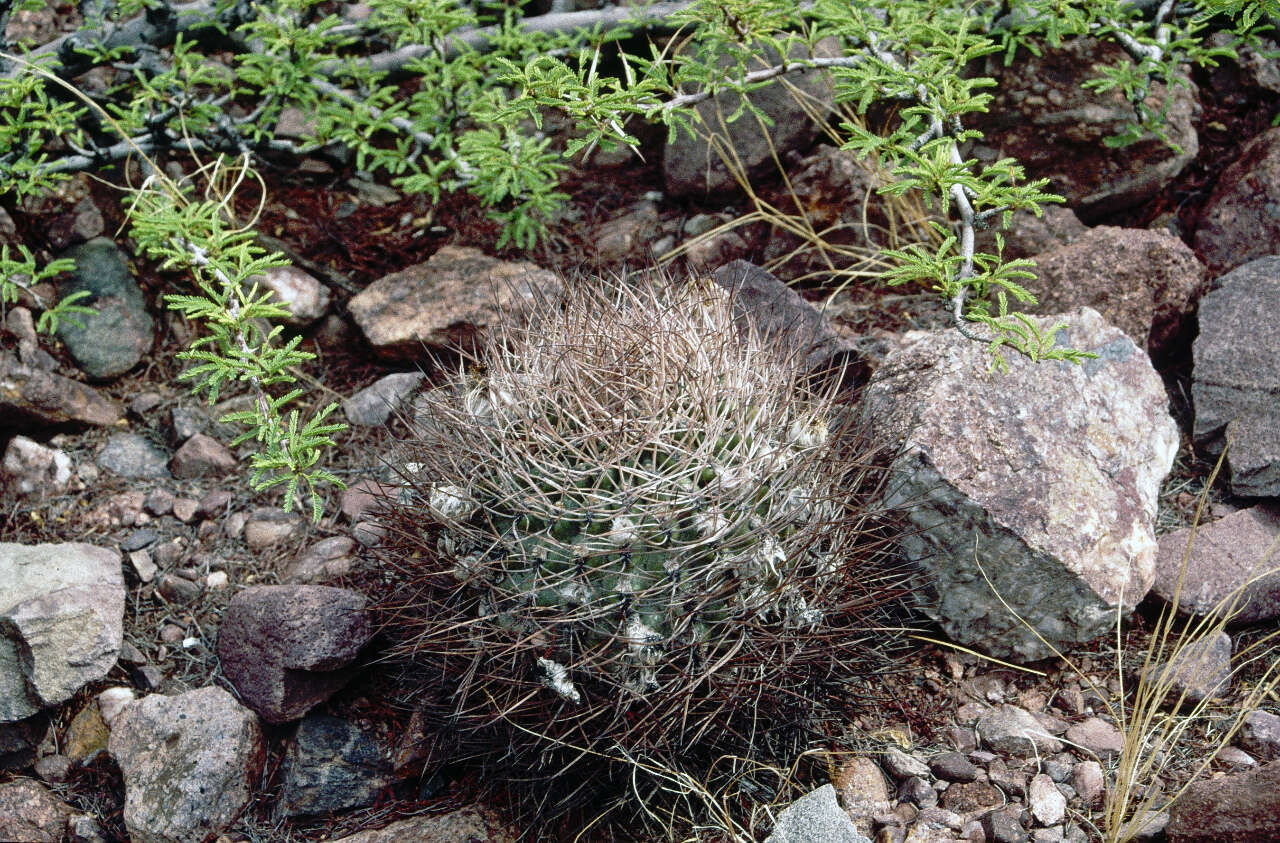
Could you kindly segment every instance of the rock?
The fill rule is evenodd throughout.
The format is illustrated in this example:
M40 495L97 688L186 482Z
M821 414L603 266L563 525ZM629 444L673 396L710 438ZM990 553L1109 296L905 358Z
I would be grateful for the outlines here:
M379 279L349 301L348 310L376 352L386 356L412 359L420 357L423 345L451 348L474 346L478 332L492 324L502 312L533 305L558 290L561 284L555 275L528 262L504 262L485 255L477 249L451 246L442 247L427 261Z
M176 497L173 502L172 509L172 514L181 522L185 524L191 523L196 518L196 514L199 507L199 502L191 498L181 497Z
M74 812L72 808L61 801L44 786L31 779L20 778L0 785L0 839L17 843L62 843L68 820Z
M1205 637L1192 641L1182 640L1164 664L1151 668L1148 681L1155 683L1156 688L1167 688L1166 700L1175 706L1179 704L1195 705L1208 698L1225 696L1230 687L1232 675L1231 667L1232 641L1226 632L1208 632Z
M0 417L13 424L59 425L71 422L103 426L113 425L122 415L122 408L87 385L31 366L9 352L0 352Z
M207 476L220 476L235 469L237 462L235 456L217 440L204 434L197 433L189 438L175 453L172 462L172 475L179 479L189 479Z
M143 435L131 433L117 433L112 435L99 453L96 462L100 468L111 471L119 476L132 479L154 479L169 478L170 474L167 468L168 457L166 453Z
M1166 831L1170 843L1219 843L1223 841L1259 841L1280 839L1280 762L1273 762L1256 770L1193 783L1170 808Z
M36 761L33 768L35 773L41 780L51 783L62 783L68 781L73 765L73 760L64 755L55 754L42 757Z
M248 705L273 724L297 719L341 688L352 675L348 669L373 633L364 596L348 590L314 585L251 586L235 596L225 611L216 646L224 674Z
M47 241L54 250L62 250L74 244L96 238L105 231L105 220L92 199L88 174L76 172L70 179L60 182L52 188L25 198L21 204L22 211L36 224L34 230L42 230Z
M17 496L35 496L56 495L64 491L71 478L71 460L62 450L42 445L24 436L12 437L4 453L2 467L5 478L4 488Z
M1122 752L1125 744L1123 735L1117 727L1098 717L1091 717L1084 721L1071 726L1066 732L1067 742L1096 756L1102 760L1108 760L1117 756Z
M781 351L791 354L811 372L841 367L852 353L850 347L841 340L828 321L819 311L767 271L746 261L738 260L723 266L712 274L713 281L729 292L733 300L735 319L744 330L748 326Z
M737 188L736 180L704 135L708 132L723 136L748 180L753 180L774 167L774 155L809 147L817 136L818 127L809 115L813 108L825 113L834 104L834 91L828 74L820 71L789 76L789 81L808 102L803 103L783 85L769 85L748 95L752 105L768 116L773 124L765 129L753 115L743 112L738 120L725 125L723 120L741 107L741 97L734 92L722 92L696 105L698 118L692 121L700 136L694 136L681 129L667 144L663 153L663 174L666 192L673 197L699 197L730 192ZM814 55L832 58L842 53L836 38L826 38L815 46ZM746 67L747 72L776 64L780 55L772 49L762 50L758 61ZM789 51L790 58L799 59L808 55L798 43ZM731 60L723 59L720 67L728 72Z
M944 808L958 814L975 814L1006 803L1006 797L999 789L985 781L971 781L973 782L952 783L941 795L941 803Z
M1028 839L1021 820L1023 813L1022 807L1014 805L985 814L981 819L983 829L987 839L993 843L1025 843Z
M286 753L283 764L283 785L276 814L289 817L315 815L370 805L381 790L391 783L389 763L373 738L348 722L334 717L312 714L302 719L293 742Z
M1200 333L1193 345L1192 397L1195 411L1193 436L1212 456L1221 453L1224 440L1230 440L1227 461L1232 493L1243 496L1280 497L1280 404L1274 398L1280 391L1280 323L1272 316L1280 310L1280 257L1263 257L1246 264L1214 281L1214 289L1201 300L1199 312Z
M1195 234L1196 252L1214 274L1221 274L1256 259L1275 254L1280 237L1280 128L1273 128L1247 142L1236 160L1223 171L1212 194L1202 210L1200 222Z
M69 758L79 761L87 761L99 752L106 749L108 738L108 728L95 699L84 705L69 724L64 735L64 752Z
M735 230L726 230L686 244L685 256L689 266L700 274L713 268L743 258L752 251L752 247L741 233Z
M142 527L131 531L119 545L120 549L126 552L133 552L141 550L154 544L159 538L159 533L152 527Z
M865 757L853 757L840 764L832 776L832 784L837 792L840 803L860 834L869 837L874 834L873 816L888 813L891 807L889 791L882 772L874 761Z
M930 775L930 768L925 762L894 747L889 747L881 757L882 763L887 771L896 779L901 780L913 776L926 777Z
M172 492L163 488L156 488L147 493L143 503L144 510L153 516L160 517L170 514L173 509L174 502L176 498Z
M361 390L342 402L343 411L351 424L359 426L374 426L384 424L391 416L407 406L410 398L426 376L420 372L390 374L381 378L373 384Z
M958 752L944 752L930 759L929 768L936 777L942 780L952 782L971 782L978 779L980 772L979 768Z
M1085 305L1094 309L1157 358L1167 357L1183 334L1183 322L1194 310L1196 302L1209 286L1206 270L1189 248L1173 235L1149 230L1099 226L1080 233L1071 243L1034 256L1036 278L1020 282L1038 298L1037 313L1060 313Z
M378 482L372 479L365 478L349 485L340 495L340 510L353 524L375 513L381 501L395 494L396 486Z
M658 209L655 203L646 200L639 203L630 210L617 216L598 226L592 241L596 250L597 258L602 261L610 262L623 260L632 255L641 244L649 242L657 230L659 221ZM646 258L650 256L641 254Z
M356 552L356 542L348 536L334 536L311 545L281 572L281 580L286 583L311 584L323 584L337 580L350 573L354 564L354 556Z
M980 717L976 727L982 745L998 753L1021 757L1037 757L1061 751L1062 744L1047 732L1035 717L1025 710L1009 704L1004 704L989 710Z
M81 543L27 545L0 543L0 722L23 719L68 699L85 684L103 678L116 662L122 643L125 594L120 555L116 551Z
M244 541L251 551L260 551L294 538L303 528L303 521L297 513L283 511L277 508L265 507L253 511L244 525Z
M1084 806L1092 808L1100 805L1105 794L1106 780L1102 767L1097 761L1091 760L1078 762L1072 769L1071 783Z
M333 840L332 843L405 843L409 841L430 841L434 843L517 843L522 836L507 825L495 814L487 809L469 807L446 814L431 816L419 816L393 823L381 829L361 832Z
M111 379L128 371L150 351L154 337L154 321L148 312L142 291L130 272L124 255L111 239L98 237L61 255L76 260L76 268L70 280L60 285L58 292L60 299L82 291L90 294L75 304L91 307L95 313L78 315L60 322L57 333L79 368L91 378L101 380Z
M870 843L869 838L859 833L852 821L839 805L834 786L827 784L796 800L778 814L772 834L766 839L765 843L812 843L819 840L825 843Z
M897 797L899 801L913 803L922 808L929 807L937 804L938 798L937 793L926 778L919 776L911 776L903 781L898 789Z
M1042 826L1052 826L1062 822L1065 817L1066 800L1053 781L1046 774L1040 773L1032 777L1028 787L1028 808L1034 820Z
M155 586L156 594L168 601L180 605L194 605L200 598L202 589L200 584L181 576L171 573L161 575L156 581Z
M990 783L998 787L1007 794L1020 798L1025 798L1028 777L1022 764L1012 771L1002 758L997 757L985 763L987 779Z
M0 771L24 769L35 761L37 751L48 730L48 716L44 713L39 713L25 719L8 722L0 722Z
M1007 373L992 373L985 346L962 337L956 330L912 333L877 369L864 395L862 415L879 441L904 443L893 462L885 494L886 506L901 511L909 525L899 543L920 574L914 596L954 641L1004 659L1037 660L1112 631L1118 611L1128 611L1145 596L1154 575L1154 520L1160 483L1172 465L1178 439L1163 385L1144 352L1094 311L1084 308L1070 315L1040 320L1041 329L1062 318L1068 325L1060 340L1101 355L1080 365L1036 362L1012 352Z
M1180 614L1203 616L1233 608L1232 623L1253 623L1280 617L1280 573L1269 571L1277 562L1268 560L1268 552L1280 536L1280 507L1260 505L1232 513L1216 521L1201 525L1195 530L1192 544L1192 529L1186 528L1167 533L1158 540L1156 574L1151 592L1169 604L1176 598ZM1178 592L1179 576L1183 584Z
M233 500L233 495L225 489L214 489L200 499L192 517L218 517L226 515L228 506Z
M317 321L326 314L330 303L330 291L313 276L295 266L269 268L263 275L250 279L272 293L275 301L288 308L290 314L284 322L298 328L304 328Z
M230 825L247 805L265 756L265 741L256 717L220 687L205 687L172 697L153 694L131 703L116 719L110 732L109 751L121 768L125 787L124 822L133 843L180 843L211 838Z
M1215 762L1230 768L1237 768L1252 769L1258 766L1258 760L1238 747L1228 746L1218 751L1214 757Z
M115 720L136 698L132 688L118 686L105 689L99 693L96 699L100 715L109 730Z
M1280 716L1261 710L1254 710L1245 717L1238 739L1240 747L1262 761L1271 761L1280 760Z
M1001 231L1005 244L1003 255L1005 259L1027 258L1072 244L1082 235L1090 231L1070 208L1055 204L1049 204L1042 207L1040 216L1031 211L1015 211L1009 230ZM994 225L990 229L976 232L977 249L988 252L996 252L994 235L999 229Z
M172 408L168 415L167 433L170 441L173 445L177 445L202 432L207 428L209 420L201 410L190 406L180 405Z
M995 78L994 98L985 113L965 122L986 135L984 143L1000 145L979 159L986 163L1009 156L1025 166L1028 178L1049 178L1049 189L1066 197L1067 202L1085 222L1133 206L1153 197L1194 159L1200 147L1194 125L1195 98L1189 86L1153 84L1147 106L1159 110L1167 107L1167 132L1178 151L1151 135L1121 149L1109 148L1103 141L1134 122L1133 107L1120 91L1103 93L1083 88L1082 83L1097 76L1096 65L1117 65L1130 59L1118 44L1089 37L1065 39L1060 48L1043 50L1041 56L1021 55L1016 63L1006 68L1002 53L987 57L982 75Z

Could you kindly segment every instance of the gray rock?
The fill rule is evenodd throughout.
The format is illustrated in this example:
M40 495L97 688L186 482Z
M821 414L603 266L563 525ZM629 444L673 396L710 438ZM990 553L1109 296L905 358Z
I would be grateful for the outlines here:
M1067 801L1055 784L1047 775L1041 773L1032 777L1028 787L1028 808L1034 820L1042 826L1054 826L1064 820Z
M302 329L319 320L328 310L331 296L328 289L313 276L297 267L291 266L269 268L262 276L256 276L251 280L271 291L276 302L281 303L289 309L289 316L285 323Z
M926 777L930 775L930 768L925 762L894 747L890 747L884 753L881 758L884 768L896 779L901 780L913 776Z
M207 476L219 476L234 470L237 464L236 458L221 442L205 434L197 433L188 438L180 448L175 452L172 463L172 473L175 478L189 479Z
M74 812L72 808L61 801L43 785L31 779L17 779L0 785L0 840L28 843L62 843L68 820Z
M121 418L123 411L121 407L89 386L31 365L8 352L0 352L0 417L14 425L56 425L70 423L110 426Z
M313 815L365 806L373 802L381 790L390 784L390 765L374 739L349 722L334 717L312 714L303 719L284 759L283 786L276 813L288 817Z
M147 311L143 293L127 266L126 257L109 238L96 238L61 255L74 259L77 265L71 280L59 286L60 299L82 290L90 295L75 304L93 308L94 314L81 314L60 323L57 333L80 369L93 379L110 379L127 372L150 350L154 337L154 321Z
M1148 359L1131 340L1087 307L1068 315L1041 320L1042 329L1061 318L1068 326L1060 340L1101 355L1082 364L1034 362L1015 353L1007 355L1009 373L991 373L986 348L954 331L914 332L876 370L864 396L863 415L880 441L904 443L892 465L884 502L901 510L909 525L900 538L901 548L919 572L915 597L953 640L1003 659L1035 660L1112 631L1118 611L1128 611L1145 596L1153 579L1156 544L1153 531L1159 485L1171 466L1178 441L1163 385Z
M850 818L839 805L834 786L827 784L798 799L779 813L772 833L764 843L812 843L817 840L826 843L870 843L870 839L859 833Z
M373 384L361 390L342 402L343 411L351 424L359 426L374 426L383 424L395 413L406 407L410 398L426 376L420 372L390 374L381 378Z
M936 805L938 800L937 792L926 778L921 776L910 776L903 781L898 789L897 796L899 801L913 803L922 808L929 807Z
M1038 757L1059 752L1063 745L1048 733L1035 717L1025 710L1012 705L1004 704L989 710L979 718L976 727L981 743L993 751L1019 757Z
M265 756L265 740L256 716L220 687L206 687L171 697L153 694L130 704L114 719L107 748L122 770L125 787L124 822L133 843L181 843L212 838L230 825L247 805Z
M1167 356L1182 337L1184 323L1208 288L1207 270L1183 242L1171 234L1142 229L1099 226L1080 233L1071 243L1033 256L1035 277L1021 282L1037 297L1036 313L1061 313L1082 306L1091 307L1155 357Z
M1238 741L1241 748L1264 762L1280 760L1280 716L1261 710L1254 710L1247 715L1243 722Z
M0 543L0 722L18 720L65 701L87 683L103 678L116 662L122 643L125 594L120 555L116 551L81 543L28 545Z
M1200 334L1193 344L1194 361L1192 391L1195 412L1193 436L1212 455L1220 454L1225 440L1230 440L1227 458L1231 488L1237 496L1280 497L1280 405L1275 396L1280 393L1280 322L1273 315L1280 312L1280 257L1261 257L1215 280L1215 289L1202 298L1199 311Z
M377 280L348 302L349 312L376 352L392 358L415 359L421 355L423 345L449 348L474 346L479 332L495 322L500 313L534 305L559 289L560 283L555 274L526 262L502 262L470 247L444 246L426 261Z
M1170 808L1166 831L1170 843L1218 843L1222 841L1263 841L1280 839L1280 762L1273 762L1256 770L1193 783Z
M850 356L850 348L838 336L828 320L813 306L767 271L746 261L736 260L716 270L711 277L719 286L729 291L733 301L735 320L744 328L750 327L779 350L792 355L808 371L819 371L839 366Z
M15 436L10 441L4 453L2 469L7 490L18 496L39 495L55 495L64 491L71 477L71 461L67 454L59 449L47 447L24 436Z
M1223 273L1257 258L1275 254L1280 237L1280 128L1273 128L1248 141L1236 160L1221 173L1215 189L1202 211L1200 224L1195 233L1195 247L1198 254L1215 274Z
M447 814L431 816L418 816L393 823L381 829L366 831L336 839L331 843L406 843L410 841L429 841L433 843L515 843L524 837L491 811L474 807L468 807Z
M99 453L96 462L99 467L126 478L135 479L158 479L170 477L167 466L168 456L162 449L140 434L128 433L118 433L112 435Z
M1016 63L1006 68L1002 53L988 57L982 74L998 81L987 112L966 123L1000 144L989 158L1008 156L1024 165L1029 178L1050 178L1050 189L1066 197L1068 205L1085 221L1141 203L1156 194L1194 159L1199 149L1194 122L1195 97L1190 86L1152 84L1150 106L1159 109L1168 106L1168 132L1178 151L1151 134L1121 150L1107 147L1103 141L1134 121L1132 106L1119 90L1103 93L1082 88L1082 82L1095 77L1097 64L1112 65L1129 60L1119 44L1086 37L1064 39L1060 48L1045 49L1040 56L1022 55Z
M1003 809L990 812L981 817L982 826L988 840L994 843L1024 843L1029 839L1021 820L1024 812L1020 806L1014 805Z
M373 633L364 596L345 589L308 585L283 585L279 586L253 586L242 591L230 601L219 630L217 648L224 675L235 686L242 699L270 723L281 723L296 719L337 692L352 676L348 669Z
M1230 689L1232 677L1231 663L1232 641L1226 632L1219 631L1189 643L1181 642L1165 662L1150 669L1148 681L1154 683L1156 688L1167 688L1166 701L1174 705L1181 703L1194 705L1208 698L1225 696Z
M1280 535L1280 507L1261 505L1232 513L1214 522L1200 525L1195 531L1185 528L1163 535L1158 541L1156 573L1152 593L1171 604L1176 596L1179 613L1201 616L1232 610L1231 623L1253 623L1280 617L1280 573L1273 570L1280 562L1280 558L1267 555Z
M929 768L935 776L942 780L950 782L971 782L978 779L980 772L979 768L958 752L944 752L930 759Z
M1258 766L1258 760L1238 747L1229 746L1223 748L1216 753L1214 760L1220 764L1233 768L1252 769Z

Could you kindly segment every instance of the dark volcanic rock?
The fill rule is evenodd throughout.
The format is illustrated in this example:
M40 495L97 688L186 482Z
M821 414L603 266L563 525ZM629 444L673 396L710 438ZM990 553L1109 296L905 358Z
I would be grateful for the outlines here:
M349 680L351 673L348 669L372 634L364 596L350 590L312 585L251 586L235 596L227 607L218 636L217 650L224 673L248 705L273 724L296 719L331 696Z
M313 815L365 806L373 802L377 794L391 782L389 763L375 740L369 735L345 720L324 715L311 714L303 719L284 759L284 782L277 810L283 816Z
M130 272L124 256L111 239L97 238L65 252L62 257L74 258L77 265L72 278L58 287L61 299L78 292L88 292L89 296L75 303L90 307L96 312L61 321L57 332L81 370L94 379L110 379L128 371L150 350L154 337L154 323L146 308L142 291Z

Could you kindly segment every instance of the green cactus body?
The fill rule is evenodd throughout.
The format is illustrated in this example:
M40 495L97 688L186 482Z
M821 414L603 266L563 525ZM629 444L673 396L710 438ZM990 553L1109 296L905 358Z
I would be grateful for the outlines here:
M819 624L822 607L809 605L795 585L833 576L819 522L832 515L814 502L829 495L831 479L823 470L831 403L797 389L796 372L755 337L736 329L729 297L714 286L640 289L620 285L589 299L582 311L540 321L497 339L482 360L488 374L439 389L427 409L453 438L440 445L461 455L439 460L427 492L428 509L443 531L442 557L463 587L482 593L493 612L481 620L511 636L550 641L550 652L538 653L535 670L546 687L568 702L581 702L589 688L610 688L642 697L660 686L669 653L695 648L712 665L742 619L759 616L788 627Z

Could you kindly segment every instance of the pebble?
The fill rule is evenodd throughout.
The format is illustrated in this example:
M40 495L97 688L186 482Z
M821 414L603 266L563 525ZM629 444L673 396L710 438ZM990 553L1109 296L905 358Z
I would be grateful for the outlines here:
M1066 797L1059 791L1057 786L1051 778L1043 773L1032 777L1028 789L1028 806L1033 819L1041 825L1046 827L1055 825L1063 821L1067 804Z
M930 771L929 767L925 762L894 747L890 747L883 753L881 760L885 768L895 780L902 780L913 776L927 777Z
M959 752L946 752L932 758L929 762L929 768L935 776L946 781L966 783L979 779L980 769Z

